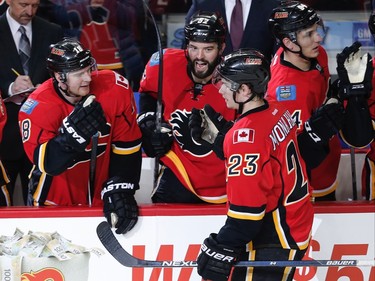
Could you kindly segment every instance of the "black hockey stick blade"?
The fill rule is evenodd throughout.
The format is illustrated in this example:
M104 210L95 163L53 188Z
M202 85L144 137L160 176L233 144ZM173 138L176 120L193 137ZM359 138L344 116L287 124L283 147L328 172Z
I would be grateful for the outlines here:
M101 242L111 255L122 265L128 267L150 267L154 268L187 267L196 267L197 265L196 261L157 261L138 259L127 252L118 241L112 231L109 224L105 221L102 221L97 227L97 234ZM311 267L348 266L375 266L375 260L302 260L300 261L240 261L233 265L236 267Z

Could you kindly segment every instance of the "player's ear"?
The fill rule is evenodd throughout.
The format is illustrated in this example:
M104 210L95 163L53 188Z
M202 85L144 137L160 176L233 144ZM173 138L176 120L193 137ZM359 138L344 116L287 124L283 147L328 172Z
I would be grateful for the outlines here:
M65 78L64 74L55 72L54 75L55 78L58 83L58 85L61 89L66 90L67 90L66 77Z
M289 38L285 37L284 37L282 41L283 43L288 49L293 51L296 45L296 44L292 42Z
M54 72L54 75L53 73L55 79L60 83L63 82L63 78L61 74L56 72Z
M246 84L241 84L241 85L238 90L239 94L243 96L246 100L247 99L251 96L252 92L251 88Z

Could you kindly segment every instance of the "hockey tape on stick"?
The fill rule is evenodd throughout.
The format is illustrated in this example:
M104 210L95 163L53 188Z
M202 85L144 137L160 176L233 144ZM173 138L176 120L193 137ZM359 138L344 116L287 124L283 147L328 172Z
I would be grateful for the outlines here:
M168 268L175 267L179 268L184 267L196 267L197 265L196 261L157 261L138 259L127 252L121 245L116 238L109 225L105 220L97 226L97 234L102 244L117 261L124 266L129 267L137 267ZM303 260L301 261L240 261L233 265L236 267L311 267L318 267L357 266L375 266L375 260Z
M90 95L90 97L89 95L85 101L84 100L83 107L87 107L88 106L94 101L96 97L94 95Z

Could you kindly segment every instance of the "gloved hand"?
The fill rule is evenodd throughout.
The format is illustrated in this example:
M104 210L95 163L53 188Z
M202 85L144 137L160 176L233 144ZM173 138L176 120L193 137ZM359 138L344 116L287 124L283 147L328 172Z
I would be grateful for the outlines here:
M233 265L238 259L240 252L238 249L234 249L230 247L220 244L216 241L217 234L211 233L209 237L205 239L201 247L201 252L198 257L197 262L197 270L199 275L205 280L223 281L227 281L232 269Z
M223 116L219 113L214 110L209 104L206 104L202 110L199 110L193 107L191 114L189 118L189 126L192 138L198 143L206 146L213 150L220 159L224 159L223 148L223 142L226 134L233 125L233 122L225 120Z
M327 143L332 136L333 136L342 128L344 119L344 110L342 105L336 98L331 98L324 104L315 111L312 115L309 120L305 122L305 129L308 133L315 143Z
M171 148L173 141L172 127L168 123L164 122L161 123L161 128L160 132L156 132L156 120L154 112L147 112L138 116L137 121L140 128L142 132L142 146L144 151L148 157L160 157L167 153Z
M120 177L116 176L111 178L103 184L103 188L101 193L101 197L103 201L103 211L108 223L112 226L116 228L116 234L124 234L133 228L136 223L138 219L138 206L134 196L136 190L139 189L139 185L134 183L126 182Z
M368 52L362 56L360 51L361 43L355 42L349 47L345 47L343 51L336 56L337 64L337 73L339 77L339 81L338 85L340 98L344 100L354 96L362 96L366 98L370 96L372 88L372 78L374 69L372 63L371 56Z
M66 117L63 120L62 126L60 128L60 133L61 137L58 141L63 144L67 147L73 149L77 151L84 151L92 136L96 134L99 131L105 129L106 121L104 113L100 103L96 102L94 94L89 96L80 101L75 107L73 111Z

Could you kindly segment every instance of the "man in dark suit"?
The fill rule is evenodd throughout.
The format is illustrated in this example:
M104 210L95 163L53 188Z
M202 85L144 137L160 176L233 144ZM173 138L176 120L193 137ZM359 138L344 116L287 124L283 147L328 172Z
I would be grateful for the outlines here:
M63 37L63 31L61 27L55 24L50 23L42 18L35 16L39 5L39 0L6 0L9 7L0 17L0 88L3 99L8 98L21 91L35 87L49 78L49 76L46 66L46 58L49 53L49 46L53 43L60 41ZM27 194L28 176L32 166L24 151L18 124L18 113L21 105L26 97L21 97L17 98L13 97L14 101L5 100L8 117L3 133L3 137L0 148L0 155L5 167L9 174L11 181L11 185L9 191L12 197L17 176L20 175L22 186L23 199L26 203ZM20 26L23 26L31 48L26 65L25 70L22 63L19 50L21 37Z
M189 22L192 15L198 11L214 11L220 14L224 19L227 30L226 41L226 47L222 55L226 55L239 48L254 48L260 51L270 60L276 48L276 43L274 38L268 27L268 19L273 9L279 5L279 0L241 0L243 12L243 24L244 28L241 42L238 48L233 47L231 35L233 32L230 28L230 23L232 12L235 6L236 0L193 0L192 5L187 13L186 22Z

